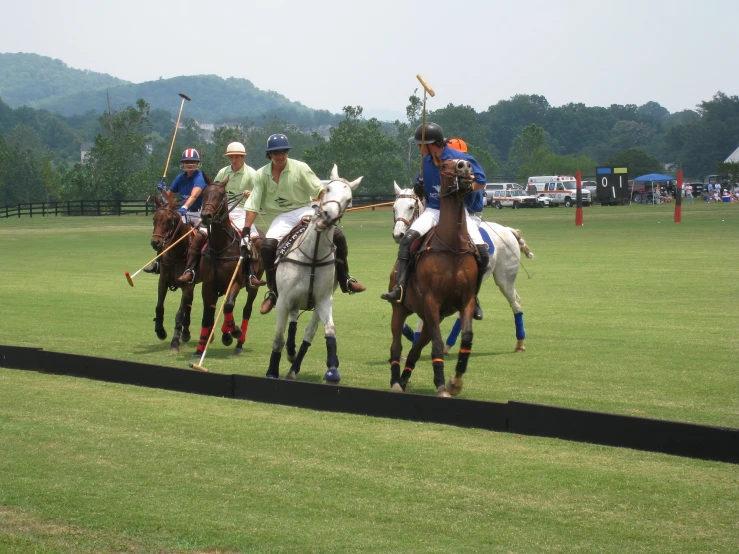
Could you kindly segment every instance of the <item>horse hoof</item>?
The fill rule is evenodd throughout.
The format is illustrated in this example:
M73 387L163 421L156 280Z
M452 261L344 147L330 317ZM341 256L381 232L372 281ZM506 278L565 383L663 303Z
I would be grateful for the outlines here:
M443 354L445 355L449 354L451 347L449 345L445 345L443 350Z
M186 343L190 341L191 338L191 334L189 330L183 330L181 337L181 341Z
M265 377L268 379L278 379L279 377L280 376L271 373L267 373Z
M178 346L171 346L170 351L169 349L169 354L177 354L181 351L180 350Z
M241 330L237 325L230 333L233 338L238 339L241 337Z
M395 393L400 393L404 392L404 390L400 383L396 382L397 383L393 383L390 390Z
M200 359L203 353L204 352L200 352L196 351L196 352L192 354L191 358L196 359Z
M286 375L285 379L288 380L292 381L296 380L296 373L294 370L290 370L288 374Z
M222 344L225 346L230 346L233 342L233 338L230 333L223 333L222 336Z
M233 351L233 355L235 356L239 356L243 354L244 352L242 348L238 347L236 347Z
M329 384L338 384L340 381L340 375L337 368L331 368L326 371L323 378Z
M166 330L162 329L163 330L155 330L157 336L160 340L164 340L167 338L167 334Z
M294 362L296 358L296 353L294 350L293 352L287 351L287 357L289 362Z
M514 351L514 353L525 352L526 350L525 345L524 347L523 341L517 341L516 347Z
M437 387L436 397L445 398L450 398L451 396L444 385L439 385L441 386Z
M450 379L446 387L448 391L452 396L456 396L461 393L463 385L463 380L462 376L455 376Z

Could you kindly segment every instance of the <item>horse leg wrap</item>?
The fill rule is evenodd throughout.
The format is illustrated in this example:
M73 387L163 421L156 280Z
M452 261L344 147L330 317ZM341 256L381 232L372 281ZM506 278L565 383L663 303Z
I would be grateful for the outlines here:
M406 359L406 365L404 368L400 378L400 382L404 389L411 377L413 371L415 367L415 362L409 364Z
M233 313L224 313L224 321L221 328L221 333L229 333L234 330L234 322Z
M402 331L402 335L408 340L412 342L415 342L414 332L413 331L409 326L408 324L404 324L403 330Z
M287 340L286 345L288 356L292 358L295 356L295 350L297 327L297 321L290 321L288 325Z
M299 373L301 368L302 362L307 352L311 345L308 341L303 341L294 360L292 364L291 369L295 374Z
M336 337L334 336L332 337L326 337L327 359L327 367L331 369L338 369L339 365L339 362L337 354L337 348Z
M243 344L245 341L248 327L249 323L249 319L242 319L241 330L241 334L239 340L239 342Z
M273 352L271 353L269 367L267 372L266 377L271 378L279 378L279 368L281 357L281 351Z
M200 339L197 348L197 352L201 353L205 350L206 344L212 328L212 327L202 327L201 330Z
M391 383L390 381L391 386L396 383L400 382L400 363L399 358L390 358L391 379Z
M453 347L458 339L459 335L461 331L461 322L460 318L457 318L449 335L445 343L449 348Z
M432 362L433 371L434 375L434 384L437 388L440 386L445 385L444 367L444 363L443 359L434 359Z
M472 346L472 342L463 340L461 344L458 356L457 364L456 369L456 374L461 375L465 373L467 368L468 362L470 355Z
M516 330L516 338L519 340L525 340L526 334L524 328L523 315L523 311L518 313L514 314L514 319Z

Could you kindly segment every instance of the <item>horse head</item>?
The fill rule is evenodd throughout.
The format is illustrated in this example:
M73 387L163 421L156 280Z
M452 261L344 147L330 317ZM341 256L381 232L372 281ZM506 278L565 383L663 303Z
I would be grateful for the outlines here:
M393 238L398 244L416 218L420 215L424 208L420 198L414 194L413 189L403 189L394 181L394 187L396 195L396 199L393 205L394 223Z
M362 176L351 182L339 177L336 164L334 164L330 177L330 181L326 186L322 195L316 218L316 227L320 232L336 225L351 201L352 199L352 193L362 181Z
M214 223L219 224L228 220L228 200L225 183L215 182L206 187L202 194L203 201L201 211L201 220L204 225L209 226Z
M164 243L170 241L175 234L181 223L181 218L175 209L176 199L174 196L167 200L160 196L151 196L146 200L153 202L156 206L153 216L153 222L154 228L151 241L151 245L153 249L158 251L162 249Z
M439 195L441 197L457 194L465 195L472 190L472 185L474 178L472 167L469 161L461 159L449 159L442 161L440 170L441 180Z

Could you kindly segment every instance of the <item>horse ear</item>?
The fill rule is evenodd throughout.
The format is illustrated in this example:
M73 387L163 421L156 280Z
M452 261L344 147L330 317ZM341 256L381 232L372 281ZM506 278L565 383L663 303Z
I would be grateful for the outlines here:
M394 188L396 195L401 195L403 190L403 189L400 188L396 181L394 181Z
M331 169L330 179L333 180L338 180L339 178L337 165L335 164L334 163L332 170Z
M358 177L356 180L348 183L348 186L354 191L361 182L363 178L363 176Z

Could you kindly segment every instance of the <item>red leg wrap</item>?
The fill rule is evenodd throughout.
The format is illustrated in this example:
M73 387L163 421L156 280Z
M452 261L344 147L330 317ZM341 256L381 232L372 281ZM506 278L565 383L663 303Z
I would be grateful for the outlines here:
M233 313L224 313L224 323L222 324L221 331L223 333L228 333L234 329L234 322Z
M197 348L197 352L203 352L205 349L206 343L210 334L212 327L202 327L201 332L200 339Z
M247 330L249 324L249 320L247 319L242 319L241 330L241 335L239 341L243 343L245 341Z

